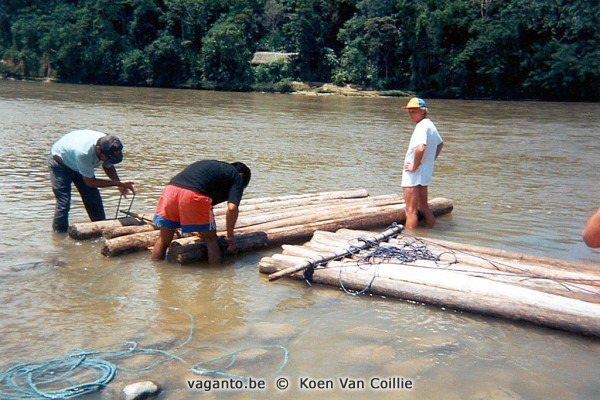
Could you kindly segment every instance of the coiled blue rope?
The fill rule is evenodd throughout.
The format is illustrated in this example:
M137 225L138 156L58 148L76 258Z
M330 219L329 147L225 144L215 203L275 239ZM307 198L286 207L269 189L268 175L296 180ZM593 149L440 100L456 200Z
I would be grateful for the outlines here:
M246 380L256 377L228 373L228 370L235 366L239 354L249 350L262 349L281 351L283 355L281 365L273 374L265 379L273 379L288 365L289 353L285 347L278 345L255 346L235 351L231 351L221 346L206 345L188 349L178 354L174 352L185 347L192 341L195 325L193 316L188 312L180 308L159 305L149 300L118 296L96 295L86 289L95 282L115 271L113 270L97 277L80 289L84 294L94 298L127 302L138 302L153 307L184 313L190 321L188 337L171 351L152 348L142 348L135 342L126 342L119 345L124 349L91 351L78 349L68 352L66 358L33 363L24 363L12 366L0 374L0 400L21 399L68 399L91 393L103 389L113 380L118 370L130 372L141 372L148 371L168 361L175 360L185 365L191 372L201 375L213 375L235 379ZM142 368L130 369L119 366L109 360L117 360L135 355L151 355L161 358ZM190 363L182 357L191 351L200 349L222 351L224 355L195 363ZM229 361L221 368L209 368L209 366L223 361Z

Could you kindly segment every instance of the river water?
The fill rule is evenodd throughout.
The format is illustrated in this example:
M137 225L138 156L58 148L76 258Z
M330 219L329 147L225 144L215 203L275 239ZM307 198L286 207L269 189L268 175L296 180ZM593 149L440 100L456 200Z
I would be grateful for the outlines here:
M376 396L382 399L599 399L600 341L549 329L425 305L370 296L351 296L335 288L309 287L303 282L283 280L271 283L257 271L260 259L279 250L273 249L236 256L220 267L186 266L151 261L149 252L108 259L100 255L101 241L81 242L50 232L54 203L45 160L52 143L69 130L87 128L117 134L125 144L125 161L117 168L122 179L136 180L139 191L131 210L151 213L166 182L190 162L208 158L246 162L254 173L244 198L364 188L374 195L399 192L402 161L413 128L401 107L407 99L286 95L89 86L0 81L0 225L4 226L0 241L0 373L12 365L62 358L72 349L123 349L125 341L183 356L137 373L119 370L115 379L105 390L86 396L91 399L114 399L125 384L150 378L163 385L162 399L283 397L335 399ZM439 218L435 228L416 232L423 236L559 258L600 264L600 251L587 248L579 237L586 220L600 205L600 105L588 103L511 102L430 100L430 115L446 141L437 165L429 196L451 198L456 206L450 215ZM238 357L197 367L216 368L232 362L229 374L267 380L265 391L247 388L229 391L189 389L189 383L207 384L209 377L193 374L189 365L233 353ZM157 359L147 355L114 360L119 367L143 368ZM119 193L111 188L102 191L108 216L116 214ZM371 389L372 379L400 384L399 378L412 381L413 388ZM71 222L88 220L78 195L74 194ZM318 380L334 389L302 388L302 378ZM366 382L364 390L353 390L340 383L347 378ZM289 379L288 390L276 389L277 378Z

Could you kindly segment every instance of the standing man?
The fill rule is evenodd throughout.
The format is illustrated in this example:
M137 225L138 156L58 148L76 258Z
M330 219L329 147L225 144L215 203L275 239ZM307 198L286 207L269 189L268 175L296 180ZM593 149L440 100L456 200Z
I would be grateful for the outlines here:
M406 227L411 229L417 227L419 212L423 215L427 226L432 227L435 223L435 218L428 205L428 187L432 181L435 161L443 149L443 140L434 124L427 116L427 110L425 100L418 98L411 98L407 105L402 108L407 110L410 120L415 126L405 158L404 168L401 182L406 205Z
M52 146L48 162L53 191L56 198L56 204L53 225L54 232L67 232L69 225L69 214L71 202L71 188L74 183L84 203L87 212L92 222L106 219L102 199L98 188L117 186L124 196L128 191L134 191L134 181L121 181L114 166L122 161L123 157L122 151L123 146L120 140L115 136L92 130L76 130L65 135ZM99 179L95 177L94 169L101 164L109 179Z
M244 191L251 179L251 171L246 165L240 162L228 163L215 160L206 160L194 162L173 178L165 188L159 200L153 220L160 228L160 235L152 251L152 260L159 260L164 259L176 229L180 227L183 233L199 232L206 246L208 254L208 263L221 263L221 253L216 232L216 225L213 210L213 206L227 200L226 223L226 232L228 245L228 251L234 252L236 248L233 231L238 217L239 207Z

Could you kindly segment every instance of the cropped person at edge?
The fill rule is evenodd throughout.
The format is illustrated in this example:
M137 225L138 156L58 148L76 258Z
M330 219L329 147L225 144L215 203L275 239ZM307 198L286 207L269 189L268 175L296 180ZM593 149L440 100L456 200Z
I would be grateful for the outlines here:
M582 233L582 237L587 246L591 248L600 248L600 207L588 220Z
M419 214L423 215L426 225L431 228L435 223L435 218L428 204L428 186L431 185L435 162L443 149L443 140L436 127L427 116L428 111L424 100L416 97L409 100L408 104L402 108L407 110L410 121L415 125L405 158L401 184L406 205L406 227L412 229L418 225Z
M52 146L48 160L52 188L56 199L56 204L52 229L56 232L67 232L69 225L69 214L71 203L71 194L73 182L81 196L86 210L91 221L97 221L106 219L105 212L99 188L116 186L124 196L129 191L134 192L134 181L121 181L114 166L123 160L123 145L118 137L93 130L75 130L64 135ZM101 165L109 179L100 179L95 177L94 169Z

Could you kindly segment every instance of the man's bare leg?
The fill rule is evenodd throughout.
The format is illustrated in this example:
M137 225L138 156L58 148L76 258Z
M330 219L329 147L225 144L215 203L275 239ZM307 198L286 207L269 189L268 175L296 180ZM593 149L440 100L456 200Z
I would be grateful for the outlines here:
M405 210L406 218L405 227L409 229L413 229L417 227L418 221L418 195L417 191L418 187L403 187L403 192L405 203Z
M417 186L417 210L423 214L425 221L426 226L430 228L435 225L435 217L432 211L429 207L428 202L428 186Z
M222 260L221 252L218 243L218 239L215 229L210 231L200 232L203 240L206 246L208 255L208 263L213 264L220 263Z
M175 230L163 227L160 228L160 233L159 237L154 246L152 252L152 260L159 261L157 260L162 260L165 258L166 252L170 244L175 233Z

